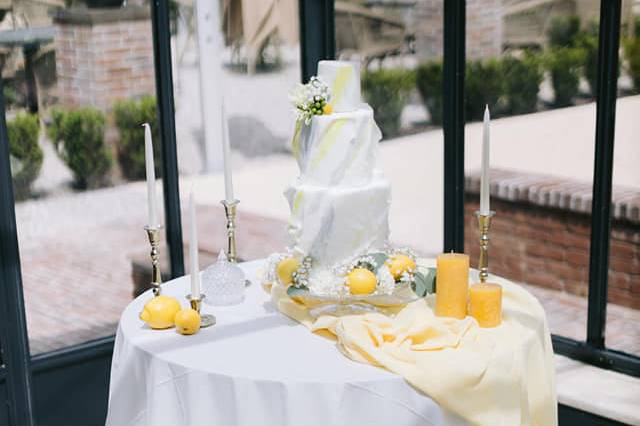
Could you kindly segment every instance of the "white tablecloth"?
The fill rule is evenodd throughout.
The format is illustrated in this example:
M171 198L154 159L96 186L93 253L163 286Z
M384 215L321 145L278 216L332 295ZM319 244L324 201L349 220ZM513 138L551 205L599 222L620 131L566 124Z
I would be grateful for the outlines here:
M152 295L148 292L135 299L122 314L116 338L112 363L107 426L146 425L195 426L199 425L242 426L346 426L465 425L460 418L443 410L431 399L408 385L404 379L385 370L349 360L338 351L334 342L309 332L307 328L284 316L275 309L255 278L260 261L241 264L252 283L242 304L226 307L203 306L204 312L216 314L218 324L191 336L181 336L173 330L151 330L138 319L138 314ZM189 291L189 280L184 277L163 284L163 294L175 296L186 306L185 296Z

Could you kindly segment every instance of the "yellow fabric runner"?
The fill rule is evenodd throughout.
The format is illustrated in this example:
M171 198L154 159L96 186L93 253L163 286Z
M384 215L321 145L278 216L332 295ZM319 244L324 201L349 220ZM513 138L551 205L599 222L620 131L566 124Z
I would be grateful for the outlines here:
M305 325L312 331L336 339L338 347L346 356L356 361L382 367L402 376L411 384L439 403L442 407L461 416L474 425L504 426L531 425L550 426L557 425L557 409L553 352L544 310L536 299L519 285L491 276L491 281L503 285L503 322L501 326L491 329L480 328L472 317L461 320L436 317L433 312L434 295L414 302L396 312L374 313L337 317L328 315L312 318L307 307L292 300L281 285L271 287L271 296L281 312Z

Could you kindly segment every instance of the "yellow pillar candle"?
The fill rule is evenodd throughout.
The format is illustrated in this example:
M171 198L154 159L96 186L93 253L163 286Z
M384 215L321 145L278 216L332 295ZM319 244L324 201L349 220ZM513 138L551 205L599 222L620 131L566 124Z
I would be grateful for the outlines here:
M471 314L478 322L480 326L484 328L495 327L501 324L502 302L502 288L499 284L483 283L472 285L469 290L470 302L469 309Z
M465 254L453 253L440 254L437 258L436 287L436 308L435 312L437 316L441 316L452 317L460 319L465 318L467 313L468 293L469 256Z

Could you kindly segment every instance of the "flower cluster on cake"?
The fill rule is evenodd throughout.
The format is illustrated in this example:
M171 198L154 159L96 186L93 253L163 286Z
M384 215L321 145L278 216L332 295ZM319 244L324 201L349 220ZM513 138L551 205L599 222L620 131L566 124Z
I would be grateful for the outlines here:
M359 66L354 63L343 61L319 61L318 75L310 79L309 83L296 87L290 96L297 114L297 118L292 143L292 151L300 170L300 176L284 191L291 210L288 228L292 242L285 252L271 255L264 268L263 285L286 285L290 295L304 293L311 295L338 298L357 296L391 295L400 287L420 287L424 294L428 279L416 264L416 257L410 250L393 248L389 244L389 228L388 219L391 196L390 183L376 167L378 149L381 133L375 122L372 108L361 100Z

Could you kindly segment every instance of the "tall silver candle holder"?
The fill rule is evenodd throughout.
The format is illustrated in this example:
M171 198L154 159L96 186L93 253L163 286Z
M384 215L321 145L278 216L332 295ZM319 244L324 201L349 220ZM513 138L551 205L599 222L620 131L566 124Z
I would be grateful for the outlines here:
M152 265L151 282L151 286L154 296L157 296L161 294L161 286L162 280L159 262L160 231L162 227L159 225L157 226L145 226L151 248L150 254Z
M200 294L199 297L195 297L191 294L187 294L186 298L189 302L191 308L200 314L200 327L204 328L212 326L216 324L216 316L209 314L202 314L201 311L202 302L205 298L205 294Z
M236 262L237 260L236 241L235 237L236 227L235 220L237 212L237 205L239 204L239 200L235 199L231 201L223 200L221 202L224 206L227 223L226 225L228 241L227 258L230 262Z
M477 217L480 234L480 253L478 265L480 281L482 283L486 283L488 276L488 266L489 260L488 256L489 232L492 219L496 212L490 210L488 214L482 214L479 210L475 212Z

